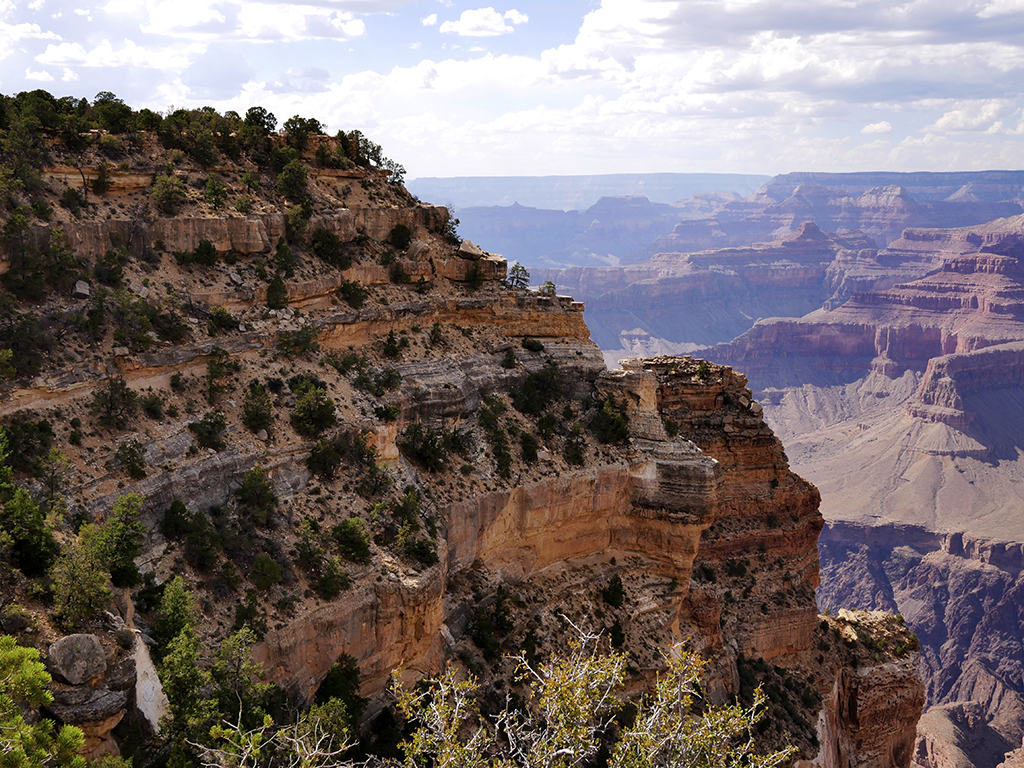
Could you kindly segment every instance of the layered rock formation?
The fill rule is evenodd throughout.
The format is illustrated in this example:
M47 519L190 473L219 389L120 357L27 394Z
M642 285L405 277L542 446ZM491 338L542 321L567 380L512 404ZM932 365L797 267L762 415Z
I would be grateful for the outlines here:
M30 239L49 250L57 223L67 235L75 288L11 307L7 327L58 333L33 369L3 388L0 412L21 442L15 458L28 460L45 433L76 471L48 481L72 520L103 525L118 496L142 492L146 585L110 607L154 644L158 585L183 575L196 598L198 632L207 647L219 646L243 625L260 635L253 656L298 706L306 704L343 653L356 659L365 695L378 695L396 666L413 678L438 671L447 661L484 674L488 698L514 685L506 651L559 651L577 626L602 632L631 653L630 692L637 693L654 680L668 642L685 640L713 660L706 690L713 701L751 700L754 682L765 682L771 703L764 744L795 741L803 757L824 765L904 765L920 684L908 671L914 651L901 629L885 629L886 649L869 619L821 620L816 616L818 492L795 473L741 373L686 357L636 360L610 373L583 320L582 303L506 287L504 259L456 238L444 209L421 205L373 168L311 175L304 208L265 194L253 215L217 215L206 200L187 193L180 218L123 213L141 191L140 168L155 167L162 151L151 140L116 181L126 197L106 196L81 219L61 209L49 226L38 221ZM106 751L131 723L151 722L166 710L147 663L139 664L143 685L101 671L97 653L73 679L108 684L106 693L67 683L52 716L82 725ZM828 252L852 249L810 226L778 246L788 259L753 248L734 255L749 282L822 281ZM23 578L3 585L5 597L24 603L50 638L61 630ZM110 657L115 641L96 612L86 619ZM208 169L177 169L190 190L201 188ZM24 276L24 253L12 251L5 282ZM873 680L896 692L897 707L884 707ZM482 616L503 618L500 638L488 633ZM70 524L58 531L68 546L77 536ZM73 184L75 176L54 174L52 184ZM293 219L310 213L300 234ZM602 431L599 415L619 426Z
M874 258L875 253L871 241L856 232L841 236L823 232L813 223L806 223L776 241L737 248L684 254L663 252L642 264L619 268L584 267L571 269L538 271L536 280L551 279L562 289L586 301L593 338L606 350L631 349L623 338L638 328L650 342L656 339L694 345L706 345L730 340L749 328L757 318L804 314L823 305L835 292L828 271L835 262ZM638 338L632 343L642 345Z
M1021 341L1024 337L1020 254L1023 220L1016 216L981 226L942 230L907 229L899 240L839 280L845 266L837 263L831 269L840 283L874 284L873 290L855 290L843 304L795 319L765 319L731 343L719 346L711 357L748 370L796 465L823 490L823 512L830 525L823 537L823 584L818 596L826 605L900 610L922 639L922 668L929 682L929 703L954 707L924 721L918 759L927 765L956 764L947 736L965 744L977 740L979 754L1013 748L1019 740L1020 655L1004 643L1020 632L1016 555L1024 534L1017 511L1022 503L1020 488ZM981 721L968 726L955 708L968 701L980 704ZM995 765L1001 760L978 757L978 764Z

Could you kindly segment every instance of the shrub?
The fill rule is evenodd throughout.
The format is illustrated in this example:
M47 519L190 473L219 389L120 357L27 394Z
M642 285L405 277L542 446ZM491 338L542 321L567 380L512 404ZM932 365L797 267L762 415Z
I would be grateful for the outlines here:
M338 290L338 295L351 307L355 309L361 308L365 301L366 295L366 291L362 285L348 280L344 280Z
M111 597L111 593L107 585L109 574L106 568L104 552L96 530L92 525L86 525L81 530L78 541L71 544L55 564L51 573L53 582L54 612L64 629L77 629L87 620L96 616L105 608Z
M435 322L432 326L428 338L429 342L431 346L435 346L442 345L447 341L440 322Z
M448 451L444 443L442 432L417 422L406 428L398 442L399 447L429 472L434 473L444 471L448 465Z
M567 463L578 466L582 466L585 462L586 450L586 444L581 425L577 423L574 424L566 438L563 450L563 456Z
M242 422L251 432L256 433L263 429L270 431L273 422L272 403L270 395L264 386L256 381L252 381L247 389L242 407Z
M208 325L208 334L213 337L221 330L236 330L239 325L239 321L231 315L229 311L223 306L213 306L210 311L211 315Z
M701 360L698 366L698 369L696 375L701 381L705 381L711 376L711 371L709 363L705 360Z
M522 460L532 464L538 462L538 452L539 444L537 438L529 432L525 431L521 433L520 439Z
M194 251L194 261L203 266L215 266L218 260L218 253L213 243L207 239L201 239Z
M410 228L404 224L399 223L394 226L389 235L388 241L401 251L405 251L410 245L412 238L412 232Z
M360 696L361 684L361 675L356 658L343 652L328 672L315 693L314 700L316 704L325 704L334 699L341 701L344 705L345 715L349 732L355 732L355 726L365 709L368 700Z
M218 209L222 207L226 201L228 193L226 185L211 173L207 178L204 194L205 199L214 209Z
M86 201L83 195L76 189L70 187L65 189L60 198L60 205L68 210L77 218L80 214L81 208L85 206Z
M667 417L664 421L664 427L668 436L673 439L678 435L680 427L679 423Z
M188 561L199 570L206 572L216 563L221 547L221 539L220 535L204 512L197 510L193 515L189 523L185 538L185 554Z
M395 368L387 367L372 373L364 369L360 370L354 382L356 386L367 390L376 397L380 397L389 391L397 387L401 382L401 375Z
M555 365L547 365L542 370L528 375L521 388L513 397L513 404L520 412L530 415L538 415L562 395L562 388L561 377Z
M265 553L261 553L253 560L252 571L252 579L255 586L259 589L265 591L281 581L282 567L269 555Z
M147 529L140 520L144 497L136 492L119 497L114 503L111 514L97 532L108 567L112 583L117 587L132 587L142 582L141 575L135 563L135 559L141 553L143 540Z
M397 420L397 419L400 414L400 410L398 406L390 404L387 404L382 406L376 406L374 409L374 413L377 418L386 423L391 423Z
M625 596L624 587L621 577L618 575L614 575L609 582L607 586L602 590L601 594L604 601L615 608L619 608L623 606Z
M258 467L253 467L244 475L242 485L236 494L239 505L246 512L259 524L266 524L270 514L276 506L278 501L273 483L265 469Z
M416 560L422 564L427 566L431 566L437 563L439 559L436 550L436 543L431 539L414 539L410 538L403 543L401 547L403 554Z
M266 294L266 305L272 309L281 309L288 305L288 292L284 280L279 274L275 273L268 286Z
M356 562L367 562L370 558L369 538L363 520L353 516L334 526L330 534L337 545L342 558Z
M141 397L140 402L144 413L150 418L158 420L162 418L164 414L164 401L159 395L152 393Z
M276 247L274 257L274 265L276 270L283 272L286 277L293 276L296 264L296 259L294 253L291 248L285 240L281 238Z
M98 195L103 195L113 187L113 182L110 178L109 170L111 165L105 161L100 163L97 169L97 176L92 182L93 191Z
M122 252L114 250L108 250L102 257L98 258L93 268L93 273L96 279L102 284L113 287L121 285L124 273L124 266L127 262L127 256Z
M135 415L138 397L136 392L130 388L122 377L115 376L108 379L106 385L96 389L90 408L92 413L102 425L116 428L122 427Z
M223 413L215 411L209 411L198 421L189 423L188 427L195 435L197 444L203 448L208 448L218 451L224 448L223 434L227 426L226 418Z
M313 232L310 242L311 249L315 255L326 263L344 270L351 266L351 260L344 255L343 243L339 236L323 227Z
M401 354L399 342L394 330L390 330L384 342L382 350L385 357L392 358L397 358Z
M350 581L349 575L341 566L337 558L326 558L316 574L313 586L318 595L325 600L333 600L344 590L348 588Z
M502 360L501 364L504 369L514 369L517 363L514 351L511 348L506 350Z
M296 158L287 163L278 173L276 185L279 193L293 200L301 199L305 193L308 173L304 165Z
M341 454L334 442L321 437L313 448L307 461L307 467L313 475L323 478L333 478L341 464Z
M9 551L10 562L27 576L34 577L43 575L50 567L58 551L57 544L51 531L46 525L45 514L27 492L21 488L16 488L6 503L0 506L0 532L7 533L12 545Z
M147 477L146 464L144 456L145 450L140 441L132 439L122 444L118 448L115 454L115 458L127 472L131 478L138 480Z
M317 329L311 325L307 325L295 331L281 331L278 337L278 349L288 356L292 357L318 351L320 347L317 341Z
M522 347L529 351L538 353L543 352L545 348L542 342L533 338L522 338Z
M192 515L188 510L184 503L178 499L174 499L165 512L160 527L160 531L166 538L173 539L178 539L185 535L189 528L192 519Z
M625 410L625 400L621 406L617 405L613 397L609 397L603 403L601 407L591 419L589 425L589 429L601 443L615 443L623 441L629 437L629 420Z
M313 386L304 389L299 396L297 403L291 417L291 422L297 431L308 436L316 436L336 423L335 408L334 402L328 397L324 389Z
M234 204L235 208L239 213L246 214L252 213L253 205L252 198L247 194L242 194L237 197Z
M161 176L156 179L151 196L155 207L162 213L169 215L175 215L179 209L187 200L187 193L183 181L175 176Z

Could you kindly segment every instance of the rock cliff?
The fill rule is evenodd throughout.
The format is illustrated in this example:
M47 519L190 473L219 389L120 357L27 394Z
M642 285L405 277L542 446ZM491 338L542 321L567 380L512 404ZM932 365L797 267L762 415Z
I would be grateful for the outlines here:
M979 754L1010 750L1020 741L1017 653L1003 649L1000 638L1020 632L1015 559L1024 536L1019 517L1021 378L1021 218L1016 216L979 226L937 230L908 228L901 238L836 282L859 285L844 302L797 318L766 319L708 356L746 370L766 405L766 415L782 435L795 465L821 488L827 528L822 538L823 579L819 597L826 605L900 610L921 638L929 704L946 708L923 720L917 760L926 765L956 764L964 744L978 743ZM964 701L982 707L967 719ZM1000 759L979 757L977 765L999 764ZM837 263L830 268L837 277L846 267Z
M62 546L69 552L85 523L108 524L116 499L132 491L144 495L143 585L78 620L100 638L94 662L51 711L52 717L91 728L90 748L110 752L164 709L149 666L141 664L142 688L125 672L107 696L82 687L99 679L100 654L115 660L127 624L159 650L157 601L162 585L182 575L195 595L201 641L212 650L245 625L259 636L253 656L296 705L307 705L336 661L350 656L361 670L363 694L378 697L396 666L412 678L436 672L448 661L483 675L488 701L514 686L508 651L558 651L578 626L603 632L631 653L630 692L638 692L655 679L666 643L684 639L712 660L707 690L714 701L749 700L758 681L768 689L772 709L760 735L766 745L792 741L818 765L905 765L920 689L909 635L879 619L817 617L819 494L795 473L741 373L691 358L635 359L609 372L583 320L583 303L505 286L505 260L456 237L446 209L422 205L372 166L310 173L302 204L291 206L276 185L259 181L249 212L222 213L199 190L217 173L241 190L242 166L205 167L163 151L150 139L113 174L113 189L76 213L52 205L77 175L53 170L31 224L6 241L4 284L25 294L0 316L0 349L17 349L0 395L0 413L11 436L17 478L48 505ZM821 253L848 247L810 226L778 246L791 260L752 249L734 256L751 282L825 271ZM58 639L72 619L47 611L36 584L23 574L3 583L3 597L33 616L36 643ZM183 181L179 216L149 211L144 172L161 170ZM31 298L32 259L63 264L41 296ZM335 140L317 136L317 150L336 152ZM885 705L874 681L899 695Z

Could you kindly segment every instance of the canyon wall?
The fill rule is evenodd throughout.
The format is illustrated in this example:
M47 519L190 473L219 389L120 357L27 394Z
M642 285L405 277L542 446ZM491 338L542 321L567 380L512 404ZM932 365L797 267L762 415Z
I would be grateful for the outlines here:
M912 671L915 650L904 628L852 613L837 621L817 617L819 493L795 472L741 373L689 357L633 358L622 370L608 371L583 319L584 303L505 285L506 260L454 236L443 208L421 205L376 169L311 173L307 193L311 215L302 235L286 226L288 203L266 184L254 215L219 214L196 191L210 172L183 158L172 168L151 139L134 149L111 192L75 214L55 206L59 190L47 189L52 221L33 224L33 244L48 250L58 224L69 237L75 281L11 308L3 345L21 344L18 328L54 334L34 370L12 374L0 388L0 412L26 460L39 433L61 452L59 538L68 545L82 522L104 524L119 496L143 493L144 550L137 561L147 580L86 621L109 650L121 640L110 626L135 625L143 641L156 648L159 586L181 575L196 599L196 627L205 648L218 648L243 625L259 636L253 656L296 704L307 705L332 666L347 653L359 665L364 694L379 697L395 667L414 680L454 663L484 679L484 698L500 700L514 684L511 652L559 652L579 629L602 633L630 653L629 693L638 693L655 680L670 642L684 641L711 660L706 693L713 702L750 701L755 683L765 684L771 704L758 736L766 746L795 742L802 758L833 767L905 765L922 686ZM773 247L738 250L729 265L761 288L794 281L800 294L827 276L825 253L860 254L863 239L828 237L811 224ZM186 192L179 217L148 214L144 169L178 175ZM26 578L3 583L4 598L25 605L41 638L52 639L64 630ZM130 713L123 728L104 734L104 750L127 742ZM74 174L53 172L50 184L76 185ZM30 463L18 478L41 494ZM886 706L874 681L896 695L896 706ZM327 234L331 252L313 247L318 230ZM204 240L213 245L202 264L193 252ZM26 270L8 261L5 283ZM96 268L101 258L113 258L122 270ZM699 272L716 272L711 260L699 257ZM276 250L283 235L291 235L290 253ZM241 169L218 168L232 182ZM624 429L601 429L599 416Z
M997 765L1019 743L1020 655L1009 638L1019 634L1021 605L1016 585L1024 528L1017 513L1021 504L1020 427L1024 392L1021 371L1024 310L1021 260L1022 220L1019 216L979 226L939 230L912 228L848 278L839 262L829 267L838 282L856 286L842 304L830 305L799 318L763 319L734 341L716 347L709 357L745 369L766 404L766 415L783 437L795 466L821 488L827 526L821 540L823 582L818 593L823 605L899 611L922 640L921 669L928 682L928 701L936 713L923 719L916 759L923 766L953 765L962 753L979 765Z

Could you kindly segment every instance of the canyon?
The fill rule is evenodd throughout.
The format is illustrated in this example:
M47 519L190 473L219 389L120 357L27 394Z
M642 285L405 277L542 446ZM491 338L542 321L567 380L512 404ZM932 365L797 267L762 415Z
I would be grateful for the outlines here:
M79 271L72 286L11 309L19 323L42 318L62 334L34 371L12 376L0 394L0 412L9 428L44 421L70 468L54 481L65 509L53 523L63 547L77 543L74 521L104 523L118 497L138 491L145 534L139 565L151 591L181 575L195 596L200 641L212 652L245 625L259 634L253 657L296 706L308 704L338 659L351 658L358 665L371 734L385 716L387 679L398 666L409 681L438 673L449 663L482 677L481 702L500 701L515 683L513 654L531 645L540 656L565 647L578 628L605 633L631 655L627 690L637 695L657 678L666 646L682 640L711 661L705 692L711 703L748 702L756 683L768 692L767 717L756 730L763 746L796 745L799 766L907 766L915 753L915 727L927 692L918 674L918 643L901 619L881 612L818 616L820 493L796 472L740 367L675 356L637 357L610 371L584 320L584 303L504 285L507 259L452 236L448 211L418 202L374 167L311 170L303 225L267 183L250 213L217 211L197 191L211 172L238 186L244 164L206 168L176 156L187 199L174 216L145 212L147 174L165 167L162 150L150 141L110 174L114 190L97 196L82 218L56 205L31 221L23 242L48 254L63 237ZM62 703L46 713L89 730L90 757L125 750L131 728L150 730L162 706L142 644L160 651L155 605L127 589L82 628L96 659L92 674L58 680ZM40 598L37 582L19 572L3 584L4 625L41 650L55 675L66 627ZM121 309L147 305L177 322L175 338L126 333L125 322L92 328L83 322L111 294ZM817 274L825 251L848 255L864 244L805 227L789 245L802 273ZM122 422L103 420L98 404L118 380L153 407ZM93 165L76 174L50 169L48 200L98 173ZM312 431L301 410L314 393L331 403L331 424ZM366 531L367 557L349 557L337 541L345 525ZM273 502L258 515L244 493L252 478L265 477ZM263 388L270 406L265 426L251 426L251 393ZM124 274L101 288L99 259L118 258ZM136 446L142 457L142 477L130 474L123 446ZM284 278L285 301L271 308L271 274ZM188 534L175 533L174 502L186 505ZM486 634L481 616L501 621L500 637ZM10 280L21 268L10 258L2 266ZM28 468L18 480L42 489ZM218 442L203 442L204 429L217 429Z
M914 759L919 766L997 766L1021 744L1020 562L1021 510L1021 262L1024 222L1018 212L1019 173L985 172L968 179L959 174L791 174L775 178L746 200L723 203L715 216L682 223L647 247L648 261L621 267L584 266L536 272L587 302L588 314L609 364L626 355L667 351L692 353L743 371L795 469L820 488L825 525L819 541L823 580L816 593L822 609L886 610L901 614L921 640L920 668L927 683L928 711L921 721Z

